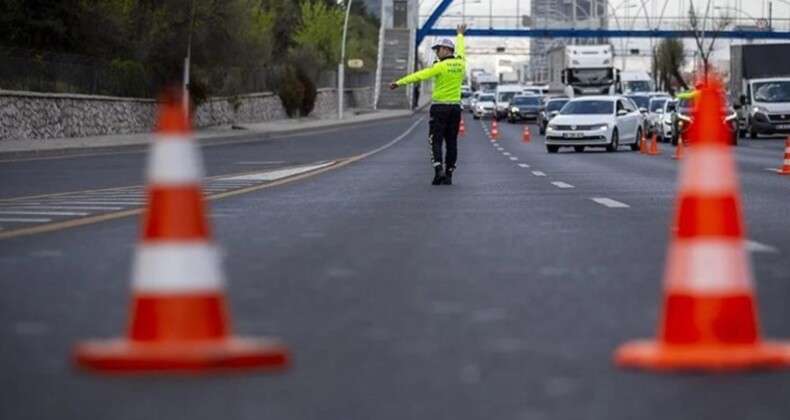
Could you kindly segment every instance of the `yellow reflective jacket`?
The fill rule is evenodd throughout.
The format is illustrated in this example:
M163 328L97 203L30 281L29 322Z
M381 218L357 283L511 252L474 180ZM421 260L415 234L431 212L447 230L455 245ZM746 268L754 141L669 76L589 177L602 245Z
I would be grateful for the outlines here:
M456 41L455 55L436 62L433 66L413 73L401 79L396 82L398 86L409 84L431 79L435 79L432 97L433 102L450 103L461 103L461 88L466 73L465 50L464 38L462 34L458 34Z

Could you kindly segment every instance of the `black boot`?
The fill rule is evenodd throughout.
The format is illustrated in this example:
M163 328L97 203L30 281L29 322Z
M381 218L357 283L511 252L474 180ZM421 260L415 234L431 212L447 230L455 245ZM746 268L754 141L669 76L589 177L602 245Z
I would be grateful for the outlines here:
M445 172L443 183L445 185L452 185L452 178L455 167L448 167L446 171Z
M437 166L433 169L435 170L435 174L432 183L432 185L440 185L444 182L445 174L442 168L442 166Z

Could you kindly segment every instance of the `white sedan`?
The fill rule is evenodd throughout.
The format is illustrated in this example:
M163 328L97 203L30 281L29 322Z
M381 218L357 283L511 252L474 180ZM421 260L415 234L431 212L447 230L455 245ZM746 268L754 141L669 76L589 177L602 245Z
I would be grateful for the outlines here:
M479 95L473 110L473 118L478 119L488 117L492 117L495 115L496 109L495 97L494 94L484 94Z
M557 116L553 118L547 127L545 143L548 153L556 153L560 147L572 147L578 152L584 151L585 147L605 147L608 152L615 152L622 145L629 145L632 151L639 151L639 141L642 135L642 114L627 98L619 96L590 96L572 99L565 105Z

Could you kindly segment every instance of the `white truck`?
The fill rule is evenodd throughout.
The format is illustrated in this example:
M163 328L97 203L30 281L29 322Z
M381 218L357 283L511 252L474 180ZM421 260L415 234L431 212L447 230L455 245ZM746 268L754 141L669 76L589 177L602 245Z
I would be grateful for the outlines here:
M619 71L620 89L620 93L627 95L634 94L649 93L654 91L654 83L648 72L638 71Z
M790 134L790 61L786 59L790 54L790 44L745 44L731 46L730 73L730 94L738 114L738 122L740 134L749 133L750 138L756 138L761 134L771 135L776 134Z
M482 73L473 78L472 83L472 87L474 91L480 91L492 93L496 91L496 89L499 84L499 79L497 75L492 74Z
M563 45L552 48L548 51L548 71L550 91L554 93L561 93L571 98L582 96L597 95L608 95L616 93L617 77L617 71L614 66L613 47L609 44L602 45Z

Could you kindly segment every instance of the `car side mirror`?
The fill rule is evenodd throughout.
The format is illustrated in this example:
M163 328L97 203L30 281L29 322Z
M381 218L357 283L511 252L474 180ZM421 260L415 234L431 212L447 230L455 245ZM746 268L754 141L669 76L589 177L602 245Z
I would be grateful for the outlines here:
M617 116L624 116L628 115L628 111L624 109L622 109L617 111Z

